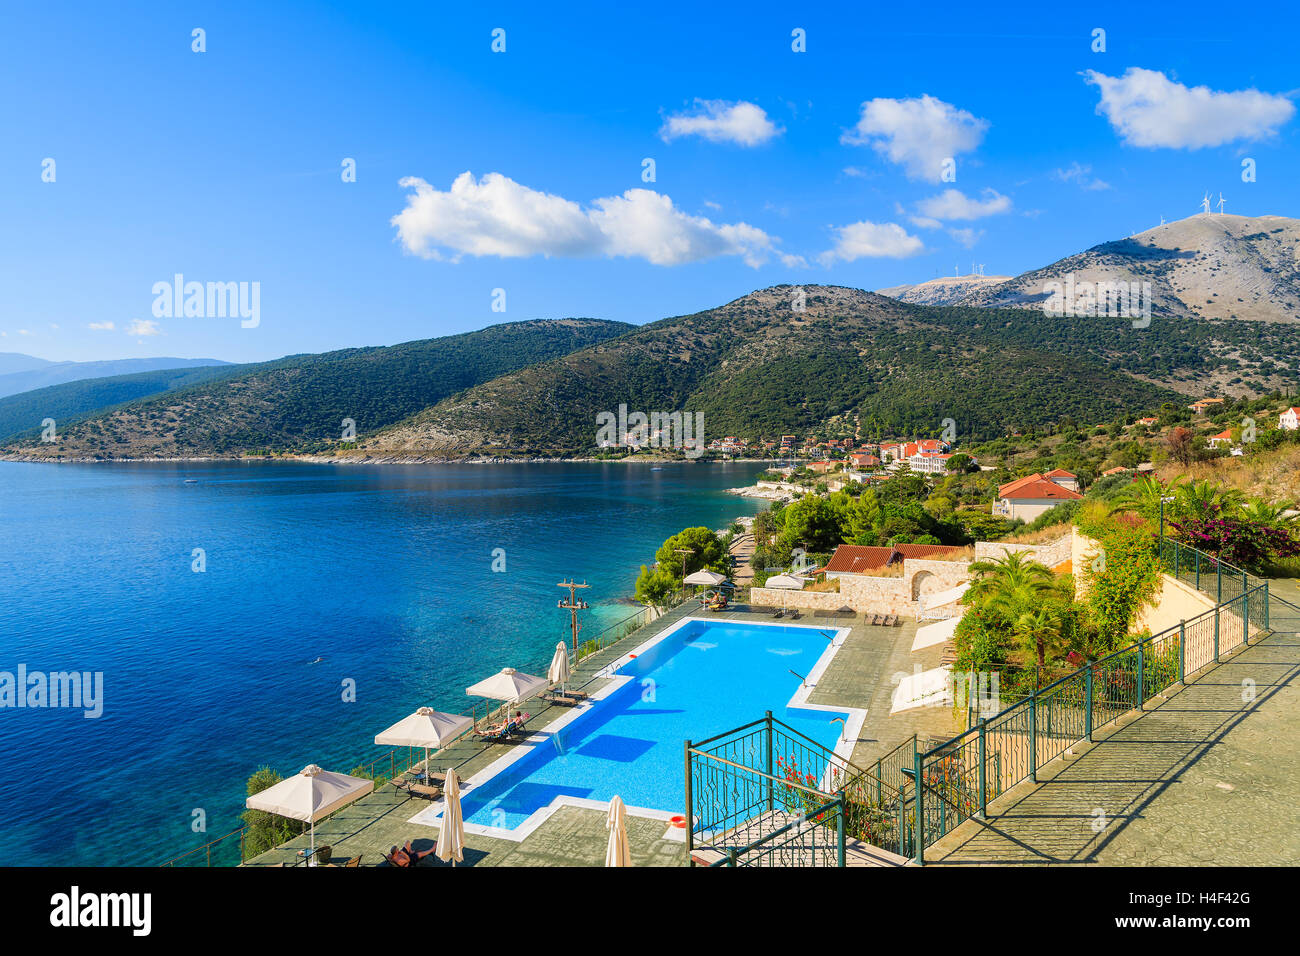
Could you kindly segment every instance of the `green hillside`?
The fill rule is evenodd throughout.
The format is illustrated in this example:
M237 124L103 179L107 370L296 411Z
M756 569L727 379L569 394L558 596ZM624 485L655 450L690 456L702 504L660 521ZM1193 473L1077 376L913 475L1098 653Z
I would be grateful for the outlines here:
M597 414L624 405L643 412L686 410L704 412L707 439L732 434L753 438L792 433L852 434L860 426L860 436L938 433L945 418L954 418L964 441L1068 417L1078 421L1108 421L1130 408L1150 408L1179 397L1169 388L1138 378L1157 366L1195 370L1214 357L1188 350L1186 332L1169 327L1133 331L1128 323L1105 318L1058 321L1030 313L911 306L867 292L836 287L808 287L806 312L792 310L790 286L756 292L719 308L654 323L621 338L488 382L379 432L363 445L374 453L433 454L478 451L524 454L580 452L594 448Z
M236 374L201 382L64 421L52 413L58 424L58 443L39 442L39 421L5 448L9 455L62 458L222 456L265 450L312 452L335 446L342 436L343 419L353 419L358 436L400 420L459 391L501 375L621 335L633 326L589 318L514 322L464 334L394 345L288 357L271 362L239 367Z
M0 399L0 443L39 426L44 418L53 418L60 426L97 410L212 380L236 376L248 366L226 364L193 368L175 368L78 381L41 388Z

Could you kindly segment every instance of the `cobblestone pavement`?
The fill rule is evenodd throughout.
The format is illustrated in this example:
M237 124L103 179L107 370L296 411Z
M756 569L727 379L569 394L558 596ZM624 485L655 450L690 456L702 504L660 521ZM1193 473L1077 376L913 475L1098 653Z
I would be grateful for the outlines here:
M1158 705L1124 722L1090 747L1040 770L1040 784L1022 784L991 805L989 822L969 821L927 850L926 865L1089 864L1133 866L1184 865L1280 865L1300 863L1300 830L1296 808L1300 803L1300 681L1300 609L1274 599L1270 611L1274 633L1243 649Z

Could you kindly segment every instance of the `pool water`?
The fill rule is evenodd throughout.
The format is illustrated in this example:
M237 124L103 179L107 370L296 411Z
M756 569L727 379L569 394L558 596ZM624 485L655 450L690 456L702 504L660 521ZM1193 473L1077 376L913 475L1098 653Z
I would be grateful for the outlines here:
M831 750L841 736L841 725L833 720L850 716L840 711L788 705L802 683L795 673L809 677L837 633L834 628L692 620L686 621L614 672L631 679L608 697L594 703L566 726L544 736L526 755L487 781L463 791L463 815L468 824L512 830L559 797L606 801L618 794L629 807L681 813L684 809L684 740L702 740L762 717L766 711Z

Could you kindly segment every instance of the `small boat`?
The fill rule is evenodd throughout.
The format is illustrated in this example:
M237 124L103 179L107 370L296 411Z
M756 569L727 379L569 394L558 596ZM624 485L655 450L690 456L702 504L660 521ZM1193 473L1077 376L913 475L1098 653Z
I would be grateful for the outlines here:
M196 479L188 478L190 479L184 479L184 483L196 483L199 481Z

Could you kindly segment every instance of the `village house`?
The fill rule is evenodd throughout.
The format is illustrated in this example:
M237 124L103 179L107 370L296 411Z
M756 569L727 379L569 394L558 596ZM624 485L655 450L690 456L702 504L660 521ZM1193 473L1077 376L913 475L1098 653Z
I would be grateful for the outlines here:
M1224 402L1223 398L1208 398L1199 400L1188 406L1196 415L1205 414L1207 410Z
M1229 428L1221 432L1207 437L1207 443L1212 449L1231 444L1232 440L1232 430Z
M949 453L925 452L919 452L906 459L912 471L927 474L941 474L946 472L948 460L953 456Z
M1283 412L1279 418L1279 428L1286 430L1295 430L1300 429L1300 408L1294 407L1290 407Z
M1062 469L1058 469L1048 475L1036 473L999 486L997 501L992 506L992 514L1030 522L1046 511L1066 501L1080 499L1084 497L1077 491L1078 485L1077 477Z
M955 546L908 544L899 544L892 546L879 546L839 545L824 569L827 580L849 575L867 575L878 574L885 569L909 558L924 559L952 553L961 549Z

